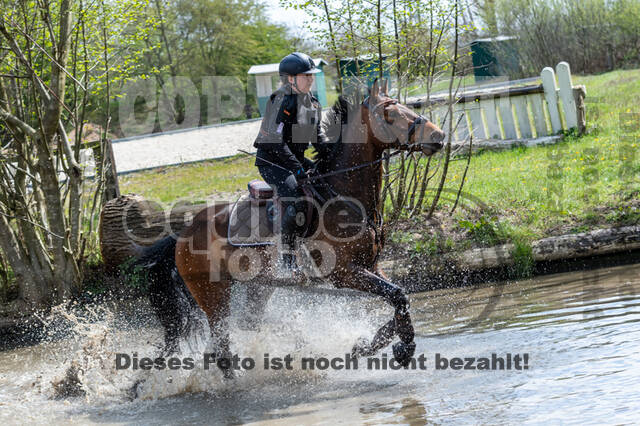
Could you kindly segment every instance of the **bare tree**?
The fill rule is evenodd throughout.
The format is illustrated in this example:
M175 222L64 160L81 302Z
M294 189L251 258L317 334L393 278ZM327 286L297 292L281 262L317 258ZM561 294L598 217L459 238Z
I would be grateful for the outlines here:
M35 3L4 0L2 7L13 12L0 15L0 50L5 51L0 79L0 121L8 130L3 141L5 147L0 165L0 248L12 271L18 286L20 307L43 307L69 299L80 290L86 244L92 233L90 229L84 229L86 216L92 216L99 201L101 178L91 191L87 190L80 163L82 130L88 109L102 97L107 105L103 139L104 144L109 121L110 84L119 73L109 74L110 65L126 62L122 50L111 49L106 43L116 25L113 16L127 27L134 25L129 14L136 10L134 1L124 6L130 11L113 10L109 14L105 8L114 6L105 2L88 9L83 1L64 0L54 3L42 0ZM72 127L76 132L75 141L70 141L67 131ZM99 155L96 161L100 164L104 158Z

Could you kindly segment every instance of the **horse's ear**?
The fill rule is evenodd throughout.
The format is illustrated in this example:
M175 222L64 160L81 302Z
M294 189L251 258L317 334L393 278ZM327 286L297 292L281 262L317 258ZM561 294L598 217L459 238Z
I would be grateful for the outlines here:
M370 97L372 99L377 99L380 91L378 83L378 79L375 79L375 80L372 87L371 86Z
M388 96L388 79L384 79L383 82L381 90L381 92L384 96Z

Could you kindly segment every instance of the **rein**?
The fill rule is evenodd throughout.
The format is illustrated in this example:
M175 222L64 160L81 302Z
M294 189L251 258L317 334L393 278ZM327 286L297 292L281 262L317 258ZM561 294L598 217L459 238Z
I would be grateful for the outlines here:
M373 230L375 242L379 247L383 244L384 232L383 228L384 222L384 218L378 209L374 209L374 213L375 219L367 215L366 220L367 225ZM357 214L361 214L361 210L350 200L346 199L340 194L335 191L330 185L326 184L327 189L333 197L338 198L342 201L345 202L348 208ZM308 197L310 192L313 198L319 199L323 205L328 200L312 185L304 182L302 185L303 190ZM380 254L380 249L375 254L373 264L376 264Z
M303 183L310 183L317 180L322 179L326 177L332 176L357 170L377 164L385 160L395 156L403 152L401 150L397 150L390 154L384 153L382 157L376 160L364 163L359 165L346 168L340 169L330 172L318 175L313 175L300 181Z

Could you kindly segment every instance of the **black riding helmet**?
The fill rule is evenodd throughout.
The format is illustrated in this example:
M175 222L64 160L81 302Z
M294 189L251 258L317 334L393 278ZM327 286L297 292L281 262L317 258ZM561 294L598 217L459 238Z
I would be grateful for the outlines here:
M293 76L299 74L312 74L321 72L321 69L317 68L313 60L306 54L298 52L294 52L284 57L279 64L279 71L280 75L289 75Z

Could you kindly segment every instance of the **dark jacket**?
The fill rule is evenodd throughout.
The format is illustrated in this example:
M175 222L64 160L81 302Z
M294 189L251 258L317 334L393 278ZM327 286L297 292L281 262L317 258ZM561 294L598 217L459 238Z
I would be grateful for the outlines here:
M309 94L298 94L293 91L290 85L284 85L273 93L267 103L265 112L259 133L254 143L257 150L256 166L269 165L268 161L279 165L294 173L303 170L304 153L311 143L315 146L326 142L326 138L320 125L322 114L321 106L316 98Z

